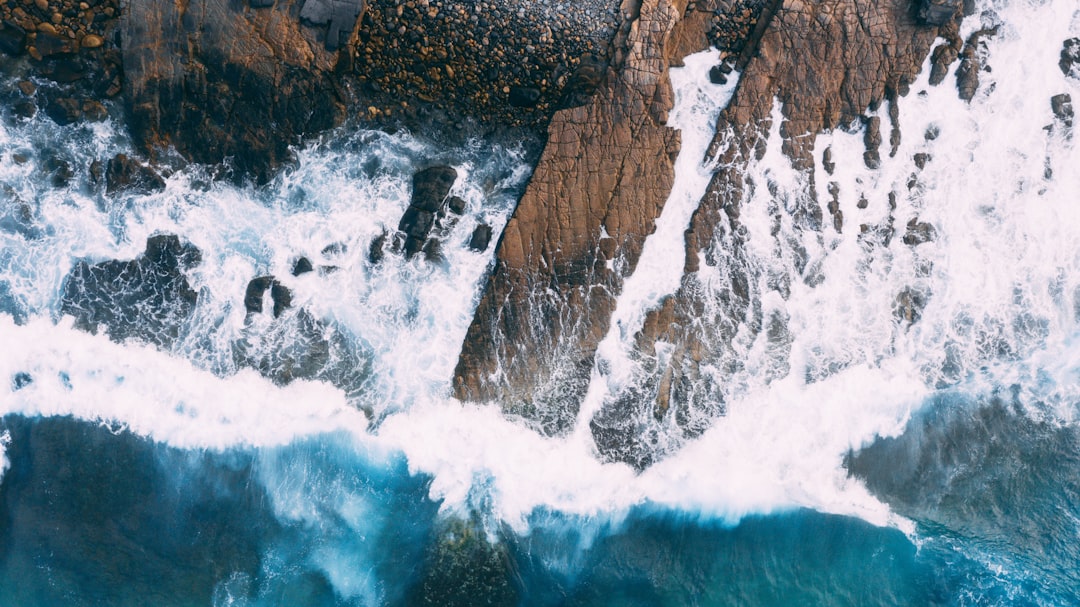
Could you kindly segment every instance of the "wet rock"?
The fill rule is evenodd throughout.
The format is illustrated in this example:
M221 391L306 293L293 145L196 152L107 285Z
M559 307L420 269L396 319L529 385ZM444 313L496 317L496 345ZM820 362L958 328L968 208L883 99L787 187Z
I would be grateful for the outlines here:
M96 100L88 99L81 102L81 109L82 117L92 122L97 122L104 121L108 116L108 112L105 106Z
M921 314L927 303L927 298L925 294L920 291L910 288L906 288L898 294L894 301L893 313L896 319L903 324L911 325L917 322L921 319Z
M369 262L373 264L377 264L381 262L385 255L385 247L389 236L388 232L384 230L380 235L373 239L369 246L368 257Z
M294 261L291 272L292 276L299 276L306 273L312 272L314 269L312 263L307 257L301 256Z
M1051 98L1051 108L1056 120L1060 121L1067 129L1073 126L1074 112L1070 94L1065 93L1056 95Z
M905 245L916 246L934 240L937 232L931 224L924 222L919 222L917 218L913 218L907 223L906 232L902 239Z
M0 23L0 52L12 56L17 57L22 55L26 52L27 40L26 32L21 28L13 23L7 21Z
M1067 76L1080 77L1080 71L1077 66L1080 66L1080 38L1071 38L1064 41L1062 50L1060 53L1059 66L1062 72Z
M245 310L250 314L261 314L263 310L263 302L265 294L269 289L271 297L273 317L278 318L286 310L292 307L292 295L289 289L276 280L274 276L267 275L255 278L249 282L245 291L244 302Z
M42 57L49 58L62 54L71 53L73 49L71 43L55 34L43 31L38 31L35 40L34 45L38 52Z
M623 17L607 57L586 53L565 82L563 97L548 129L547 146L498 245L494 269L469 328L455 372L454 391L462 399L501 402L505 411L528 418L541 432L558 433L571 427L591 369L597 343L607 330L615 296L621 289L624 273L633 271L646 236L651 233L674 179L673 162L679 147L679 134L666 125L673 97L666 71L671 63L709 45L707 34L715 18L711 11L695 11L687 17L667 0L645 0ZM615 243L608 253L623 261L613 271L601 256L604 233Z
M931 62L932 66L929 80L929 84L935 86L943 82L947 75L949 67L959 58L960 50L952 43L947 43L939 45L935 48L931 56Z
M535 107L540 100L541 96L541 90L531 87L512 86L510 89L508 100L510 104L515 107Z
M879 149L882 142L882 137L880 131L880 117L876 116L872 116L865 120L864 143L865 148L864 157L864 163L867 168L874 169L879 168L881 161Z
M228 0L193 0L179 3L168 0L150 0L128 3L120 15L119 34L122 45L122 84L133 138L148 156L170 146L188 160L215 165L230 157L233 178L266 182L277 168L292 158L290 149L303 135L326 130L338 124L344 117L345 90L335 85L335 57L295 15L300 11L299 0L279 0L269 9L249 10L245 3Z
M123 192L146 194L162 191L166 188L165 182L154 170L123 154L118 154L108 161L105 173L106 183L106 193L111 194Z
M710 82L713 84L722 85L727 84L729 76L733 70L731 63L724 62L710 68L709 75Z
M979 72L981 68L980 62L974 52L965 50L962 60L956 72L957 86L960 98L966 101L972 100L977 92L979 84Z
M920 152L913 155L913 160L917 168L921 170L924 169L931 157L928 153Z
M201 253L192 245L182 243L175 235L158 235L148 239L144 253L135 259L128 261L112 260L93 265L84 261L78 263L64 281L60 304L60 313L75 316L75 327L94 333L104 330L115 342L133 338L167 349L178 339L197 302L197 293L190 287L184 272L201 261Z
M920 0L920 4L918 13L920 18L927 24L935 26L940 26L945 24L956 16L963 4L962 0Z
M27 99L18 99L12 105L12 114L19 118L27 120L31 119L37 114L37 107L33 100Z
M398 229L404 236L403 251L408 259L423 249L428 236L435 224L436 214L442 212L445 201L457 177L456 169L446 166L434 166L418 172L413 176L413 189L410 203L398 225Z
M438 263L446 260L442 252L442 246L439 240L431 237L424 245L422 250L426 261L434 263Z
M835 168L835 163L833 159L831 146L825 149L823 153L822 161L822 165L828 175L833 175Z
M452 213L456 215L463 215L465 212L467 204L465 200L457 196L451 196L447 202L447 209Z
M88 170L90 182L93 185L97 185L103 183L105 178L105 165L101 160L95 159L90 164Z
M428 212L436 212L440 210L453 185L457 178L457 171L450 166L434 166L420 171L414 174L412 181L413 188L411 197L410 206Z
M68 97L54 96L49 99L44 108L47 115L60 126L64 126L76 122L82 118L82 105L78 100Z
M49 175L49 179L52 186L56 188L62 188L68 186L74 175L74 172L70 162L54 153L47 151L43 156L43 160L41 166L42 171Z
M486 224L477 225L472 234L468 245L471 250L481 252L486 250L490 242L492 235L492 227Z

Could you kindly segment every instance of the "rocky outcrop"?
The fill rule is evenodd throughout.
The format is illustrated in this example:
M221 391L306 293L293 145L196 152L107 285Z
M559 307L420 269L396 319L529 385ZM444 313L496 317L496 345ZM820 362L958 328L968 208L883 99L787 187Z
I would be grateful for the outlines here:
M191 287L184 273L201 262L201 251L172 235L157 235L148 239L144 254L131 261L110 260L93 265L80 261L65 280L60 301L60 313L75 317L75 327L94 333L103 330L112 340L119 341L134 338L167 349L178 339L196 304L197 294Z
M695 12L681 4L655 0L632 8L605 79L589 105L556 113L549 130L549 140L533 179L499 242L496 263L467 336L455 375L455 392L462 398L499 401L505 410L526 417L548 433L564 430L573 422L593 368L596 346L608 329L612 307L671 188L678 138L663 125L672 99L666 73L669 63L723 33L746 31L736 65L743 70L738 90L719 120L710 153L720 164L686 234L685 274L679 291L649 315L637 338L642 380L608 399L590 423L595 441L604 456L646 466L656 439L649 422L672 416L685 437L701 432L724 407L716 389L726 367L739 364L728 347L739 327L767 335L768 348L781 354L791 343L784 316L761 311L759 288L744 254L739 219L746 165L764 154L775 99L782 105L781 150L808 182L806 198L788 205L799 229L822 230L823 216L814 185L814 134L826 129L866 127L866 165L876 167L885 151L894 154L900 143L898 99L907 93L936 37L957 39L958 2L931 3L950 16L945 20L935 8L921 17L907 0L884 0L869 4L852 0L788 0L757 6L761 12L745 26L712 22L715 14L742 15L730 5L697 3ZM721 266L727 284L704 289L695 276L703 265ZM864 119L868 109L874 110L888 101L889 148L882 148L882 118ZM915 227L913 245L933 235ZM844 229L841 215L833 213L833 229ZM782 281L772 287L787 292Z
M573 421L590 372L596 346L607 330L614 301L624 279L634 269L647 234L651 233L673 181L673 164L679 145L677 133L664 125L673 102L667 67L687 53L705 48L714 12L704 7L688 13L686 1L628 0L621 6L623 21L603 80L588 104L558 111L549 127L547 144L530 183L499 243L495 264L467 336L453 380L457 396L468 400L498 400L508 412L524 416L546 432L563 432Z
M447 166L435 166L420 171L414 175L412 181L413 189L409 205L398 225L399 234L406 257L410 257L423 249L428 242L428 236L435 224L438 216L445 214L445 206L449 192L457 178L457 170Z
M289 146L299 143L301 137L333 127L344 117L344 97L332 76L337 57L326 50L328 29L302 26L300 0L280 0L267 7L257 1L253 7L231 0L193 0L186 2L152 0L126 3L120 21L124 74L124 91L134 136L149 154L171 146L192 161L216 164L226 159L238 177L253 176L258 182L268 179L274 169L289 158Z
M740 207L748 191L744 176L747 165L764 154L775 99L781 104L782 122L779 126L782 150L807 184L800 198L785 201L793 229L821 231L823 218L814 183L814 135L826 129L864 124L868 167L876 166L881 138L876 118L864 120L864 113L888 101L894 151L901 135L897 123L900 97L907 93L936 37L955 38L958 20L933 27L914 17L906 0L889 0L868 4L854 0L786 0L762 37L755 57L748 64L732 101L722 113L710 152L721 161L686 235L685 273L680 289L649 315L636 339L644 379L632 389L647 397L634 400L614 396L593 420L593 432L601 452L613 459L626 459L624 445L650 430L639 420L673 415L683 437L696 436L724 406L719 383L742 364L732 345L737 333L765 336L766 349L779 364L765 375L780 377L789 372L783 364L791 341L783 315L762 309L763 289L772 289L785 298L789 289L783 276L760 281L744 252L745 230L740 227ZM934 237L929 225L910 224L908 238L913 246ZM697 277L703 266L726 278L721 284L704 285ZM812 285L814 276L796 250L795 268ZM657 345L666 343L662 357ZM834 229L843 227L834 216ZM666 442L678 443L678 435Z

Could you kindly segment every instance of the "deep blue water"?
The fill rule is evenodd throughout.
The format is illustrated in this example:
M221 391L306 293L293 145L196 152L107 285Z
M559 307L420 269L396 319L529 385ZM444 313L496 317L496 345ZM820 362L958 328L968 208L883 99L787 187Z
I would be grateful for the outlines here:
M995 400L984 404L929 409L898 438L881 440L851 456L849 466L901 512L919 523L915 542L897 530L804 509L745 518L733 526L691 514L641 504L619 518L565 516L551 511L535 511L524 535L474 514L443 514L428 496L429 478L409 474L402 456L367 453L344 435L318 436L273 449L180 450L101 425L68 418L3 417L10 463L0 489L0 605L618 605L1078 605L1077 499L1076 430L1036 423Z

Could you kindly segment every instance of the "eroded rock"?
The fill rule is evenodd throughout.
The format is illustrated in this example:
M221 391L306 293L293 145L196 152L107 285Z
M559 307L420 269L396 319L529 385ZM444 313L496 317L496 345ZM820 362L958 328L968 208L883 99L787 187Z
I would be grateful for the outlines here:
M111 260L92 265L84 261L78 263L64 281L60 303L60 313L74 316L76 328L95 333L103 331L115 342L133 338L164 348L170 348L180 336L197 303L197 294L190 285L184 272L201 262L201 253L193 245L182 243L176 235L157 235L148 239L144 253L135 259L128 261Z
M110 194L125 192L147 194L162 191L166 186L165 181L151 168L121 153L110 159L105 170L106 192Z

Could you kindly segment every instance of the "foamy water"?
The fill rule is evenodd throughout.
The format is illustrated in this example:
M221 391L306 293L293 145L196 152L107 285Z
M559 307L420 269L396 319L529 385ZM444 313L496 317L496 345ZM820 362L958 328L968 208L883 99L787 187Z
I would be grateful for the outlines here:
M745 253L763 314L784 317L791 348L777 353L757 334L732 345L745 364L734 376L718 376L727 410L706 432L639 475L626 465L599 462L588 425L604 398L633 376L632 339L646 312L678 287L683 258L682 233L710 177L711 164L702 161L717 115L736 85L707 84L715 52L693 56L671 74L677 97L670 124L683 132L674 190L617 307L576 430L567 437L545 439L497 412L450 399L450 376L494 251L472 252L465 244L480 221L501 230L529 174L521 150L481 142L462 150L441 150L407 134L341 133L300 153L300 164L260 191L206 182L196 170L173 174L160 195L110 198L82 188L48 188L35 163L17 164L11 153L50 145L71 157L79 185L91 158L106 158L127 145L111 124L58 129L40 117L26 125L0 125L0 179L33 207L37 235L0 230L0 343L0 379L27 373L33 383L0 382L0 415L76 416L184 448L252 447L269 454L299 440L346 434L358 459L403 453L411 473L431 476L429 495L451 513L485 510L484 516L526 534L537 509L617 521L635 506L653 505L734 524L744 516L806 508L914 530L843 469L844 456L879 437L898 436L914 413L942 389L987 393L999 385L1021 384L1032 407L1060 422L1074 422L1080 393L1077 312L1080 294L1080 159L1073 139L1053 124L1049 98L1065 91L1080 101L1080 84L1056 68L1062 39L1080 35L1080 16L1073 1L983 2L983 14L965 20L962 36L998 20L1002 30L986 40L988 71L970 105L957 98L952 72L941 86L928 86L929 63L900 105L901 146L874 171L862 166L862 132L827 132L816 139L818 200L825 220L820 232L797 226L785 208L805 193L806 181L781 154L777 119L765 157L746 171L759 186L743 204L741 220L749 231ZM62 280L78 260L134 259L154 233L175 233L203 251L203 263L188 274L199 300L192 323L169 352L83 333L58 314ZM232 345L261 327L247 323L242 294L249 279L271 273L292 290L294 303L335 331L354 358L340 359L357 374L281 386L236 363ZM453 193L468 201L467 213L443 237L443 261L410 260L389 252L379 265L367 261L369 243L386 229L392 233L407 204L412 170L431 163L448 163L460 172ZM910 325L895 316L896 297L905 291L925 298L920 319ZM372 580L330 575L346 595L380 602ZM902 242L910 219L933 225L934 240L913 247ZM825 207L834 181L845 224L838 234ZM291 277L292 262L303 254L325 270ZM724 281L721 271L704 266L698 280L707 290ZM828 147L838 168L829 176L819 161ZM786 298L771 286L778 275L790 279ZM914 166L917 152L931 156L924 169ZM0 437L0 473L7 465ZM887 245L880 230L895 230Z

